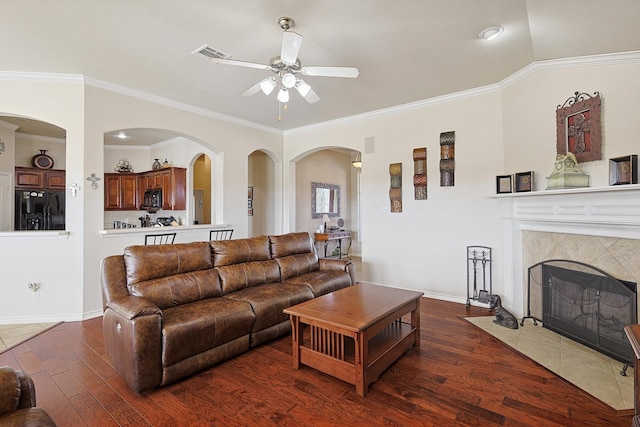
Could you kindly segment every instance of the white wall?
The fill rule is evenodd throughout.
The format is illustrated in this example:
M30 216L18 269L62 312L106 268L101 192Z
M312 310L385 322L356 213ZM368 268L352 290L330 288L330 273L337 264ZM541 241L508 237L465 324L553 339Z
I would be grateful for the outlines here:
M203 143L186 142L170 157L188 164L197 152L209 151L219 153L216 181L219 188L219 221L232 224L239 238L247 235L246 209L247 155L261 148L276 157L282 156L282 138L280 134L223 122L198 112L174 108L84 84L81 78L52 76L50 81L40 75L38 79L0 79L0 114L19 115L51 123L67 130L66 168L67 184L77 183L82 189L75 198L67 191L67 234L60 237L28 237L23 233L3 233L0 242L0 323L14 323L61 320L76 320L101 314L102 310L100 287L100 260L109 254L120 254L125 246L140 243L137 239L124 236L101 239L99 231L103 229L103 181L98 182L98 190L91 190L85 178L92 173L100 176L113 170L113 166L105 167L104 133L113 130L139 127L168 129L187 135ZM37 297L26 287L29 282L42 283L42 289ZM200 234L194 232L194 239L201 240Z
M311 128L287 133L285 162L304 152L325 146L325 141L341 141L350 148L362 151L361 194L363 280L387 285L424 291L428 295L457 300L466 294L466 274L465 253L467 245L485 245L499 249L501 242L500 224L494 201L486 196L495 192L495 175L500 174L502 167L502 122L496 112L502 110L499 92L488 93L416 109ZM456 130L456 167L454 187L439 187L440 132ZM428 200L420 201L413 200L413 148L427 146ZM403 163L403 213L391 213L389 198L389 163ZM374 137L373 152L364 152L364 139Z
M289 131L285 135L217 120L204 112L168 106L86 84L79 77L57 76L47 79L0 80L0 114L16 114L52 123L67 130L66 160L68 184L77 183L82 188L77 197L67 197L67 237L27 239L24 234L1 233L0 244L0 322L70 320L101 314L99 264L104 255L119 254L127 244L140 243L124 237L101 238L99 232L103 227L103 184L91 191L85 177L93 173L101 177L105 171L104 131L132 128L165 128L188 136L196 142L189 149L216 153L214 178L217 203L216 222L232 224L238 238L249 234L246 206L249 154L257 150L267 152L274 161L275 233L296 230L296 161L313 152L333 145L362 152L363 167L361 171L363 280L424 291L426 295L462 302L466 296L465 246L484 245L494 248L494 292L500 294L512 273L504 263L504 241L509 238L495 195L495 175L532 170L536 175L535 190L544 188L555 158L555 107L576 91L600 91L603 99L603 160L582 165L592 178L592 186L608 186L608 158L637 153L640 110L640 60L618 60L609 56L601 63L589 61L532 66L501 84L392 110ZM455 187L439 187L439 134L450 130L456 131ZM427 146L428 201L413 201L412 174L412 149ZM389 213L389 163L403 162L403 213ZM34 297L25 285L32 281L43 283L39 297ZM365 152L365 139L374 137L373 149ZM185 152L185 160L197 153Z
M592 58L535 64L497 85L388 111L286 132L285 137L285 162L290 162L302 153L326 147L326 141L339 141L347 147L362 151L362 242L363 280L394 286L424 291L426 295L462 302L466 299L466 279L465 246L484 245L494 248L494 293L502 294L515 273L504 262L505 240L512 238L503 221L503 216L495 196L495 176L534 170L536 191L546 188L546 177L553 168L556 152L555 109L577 90L591 93L598 90L602 97L603 160L582 164L583 170L591 176L591 186L608 186L608 158L638 153L640 105L637 101L640 90L640 65L636 54L635 60L607 56L600 62ZM439 187L439 133L452 130L456 132L455 159L455 187ZM412 149L427 146L428 201L414 201L412 183ZM389 182L388 166L396 162L403 163L403 213L390 213L388 196ZM365 153L363 140L368 137L375 137L373 152ZM287 190L285 196L294 200L296 192ZM284 214L293 223L290 210Z

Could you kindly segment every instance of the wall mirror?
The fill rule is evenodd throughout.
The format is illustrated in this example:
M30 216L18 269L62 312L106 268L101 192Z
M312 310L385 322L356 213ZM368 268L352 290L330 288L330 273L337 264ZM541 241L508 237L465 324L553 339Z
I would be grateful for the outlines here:
M340 185L311 182L311 205L312 219L321 218L326 214L330 217L338 217L340 214Z

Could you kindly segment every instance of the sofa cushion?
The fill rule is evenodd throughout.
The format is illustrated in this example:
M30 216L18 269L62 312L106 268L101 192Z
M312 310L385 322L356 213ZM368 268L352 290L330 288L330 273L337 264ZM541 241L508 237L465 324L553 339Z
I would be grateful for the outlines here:
M217 267L236 264L245 262L258 261L263 261L271 259L269 248L269 239L265 236L260 237L219 241L210 241L213 254L213 265Z
M250 303L256 316L256 321L251 331L259 331L267 328L287 320L289 316L283 313L284 309L308 300L314 298L313 294L307 286L290 283L269 283L255 286L237 291L224 297L227 298Z
M188 272L212 268L211 250L208 242L193 242L189 243L168 245L140 245L127 247L124 251L124 260L128 285L157 278Z
M316 297L323 295L351 286L351 277L346 271L330 270L320 270L309 273L289 278L285 283L304 284L308 286Z
M293 277L319 270L319 261L315 252L302 254L291 255L280 258L276 258L275 261L279 264L282 281L284 281L292 277Z
M265 283L280 282L280 271L277 263L271 259L267 261L256 261L224 266L215 268L218 272L222 288L223 296L232 292L249 287Z
M142 297L151 301L161 309L163 309L189 303L207 298L222 297L222 290L216 269L210 268L210 269L179 274L136 283L128 286L130 295L135 296Z
M246 302L222 298L211 298L163 310L162 329L162 363L164 367L170 366L187 358L211 349L249 334L254 323L255 316L250 305Z
M269 236L269 240L271 245L271 254L272 258L278 258L292 255L308 253L315 253L315 251L309 235L307 232L297 232L295 233L291 233L275 236Z

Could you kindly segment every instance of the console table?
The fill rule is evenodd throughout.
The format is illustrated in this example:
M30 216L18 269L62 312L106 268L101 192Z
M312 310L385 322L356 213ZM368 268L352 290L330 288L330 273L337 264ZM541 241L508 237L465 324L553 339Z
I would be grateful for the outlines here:
M343 255L347 257L350 250L352 240L351 239L351 232L346 230L341 230L339 231L329 231L322 233L314 233L314 243L321 243L324 247L324 257L327 258L327 246L330 241L337 241L337 249L339 250L339 254L338 258L341 258ZM348 245L347 249L345 253L343 253L342 248L342 241L346 239L348 240Z

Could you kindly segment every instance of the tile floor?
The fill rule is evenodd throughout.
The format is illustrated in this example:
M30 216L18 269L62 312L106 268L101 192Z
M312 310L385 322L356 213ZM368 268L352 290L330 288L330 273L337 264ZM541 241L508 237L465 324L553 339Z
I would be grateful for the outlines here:
M539 322L537 327L528 319L524 326L514 330L493 324L494 316L485 317L467 317L466 320L474 324L525 355L617 410L634 409L634 373L633 366L628 368L626 377L619 374L624 364L585 346L542 327Z
M12 347L53 326L58 323L34 323L32 324L16 324L0 325L0 352Z

